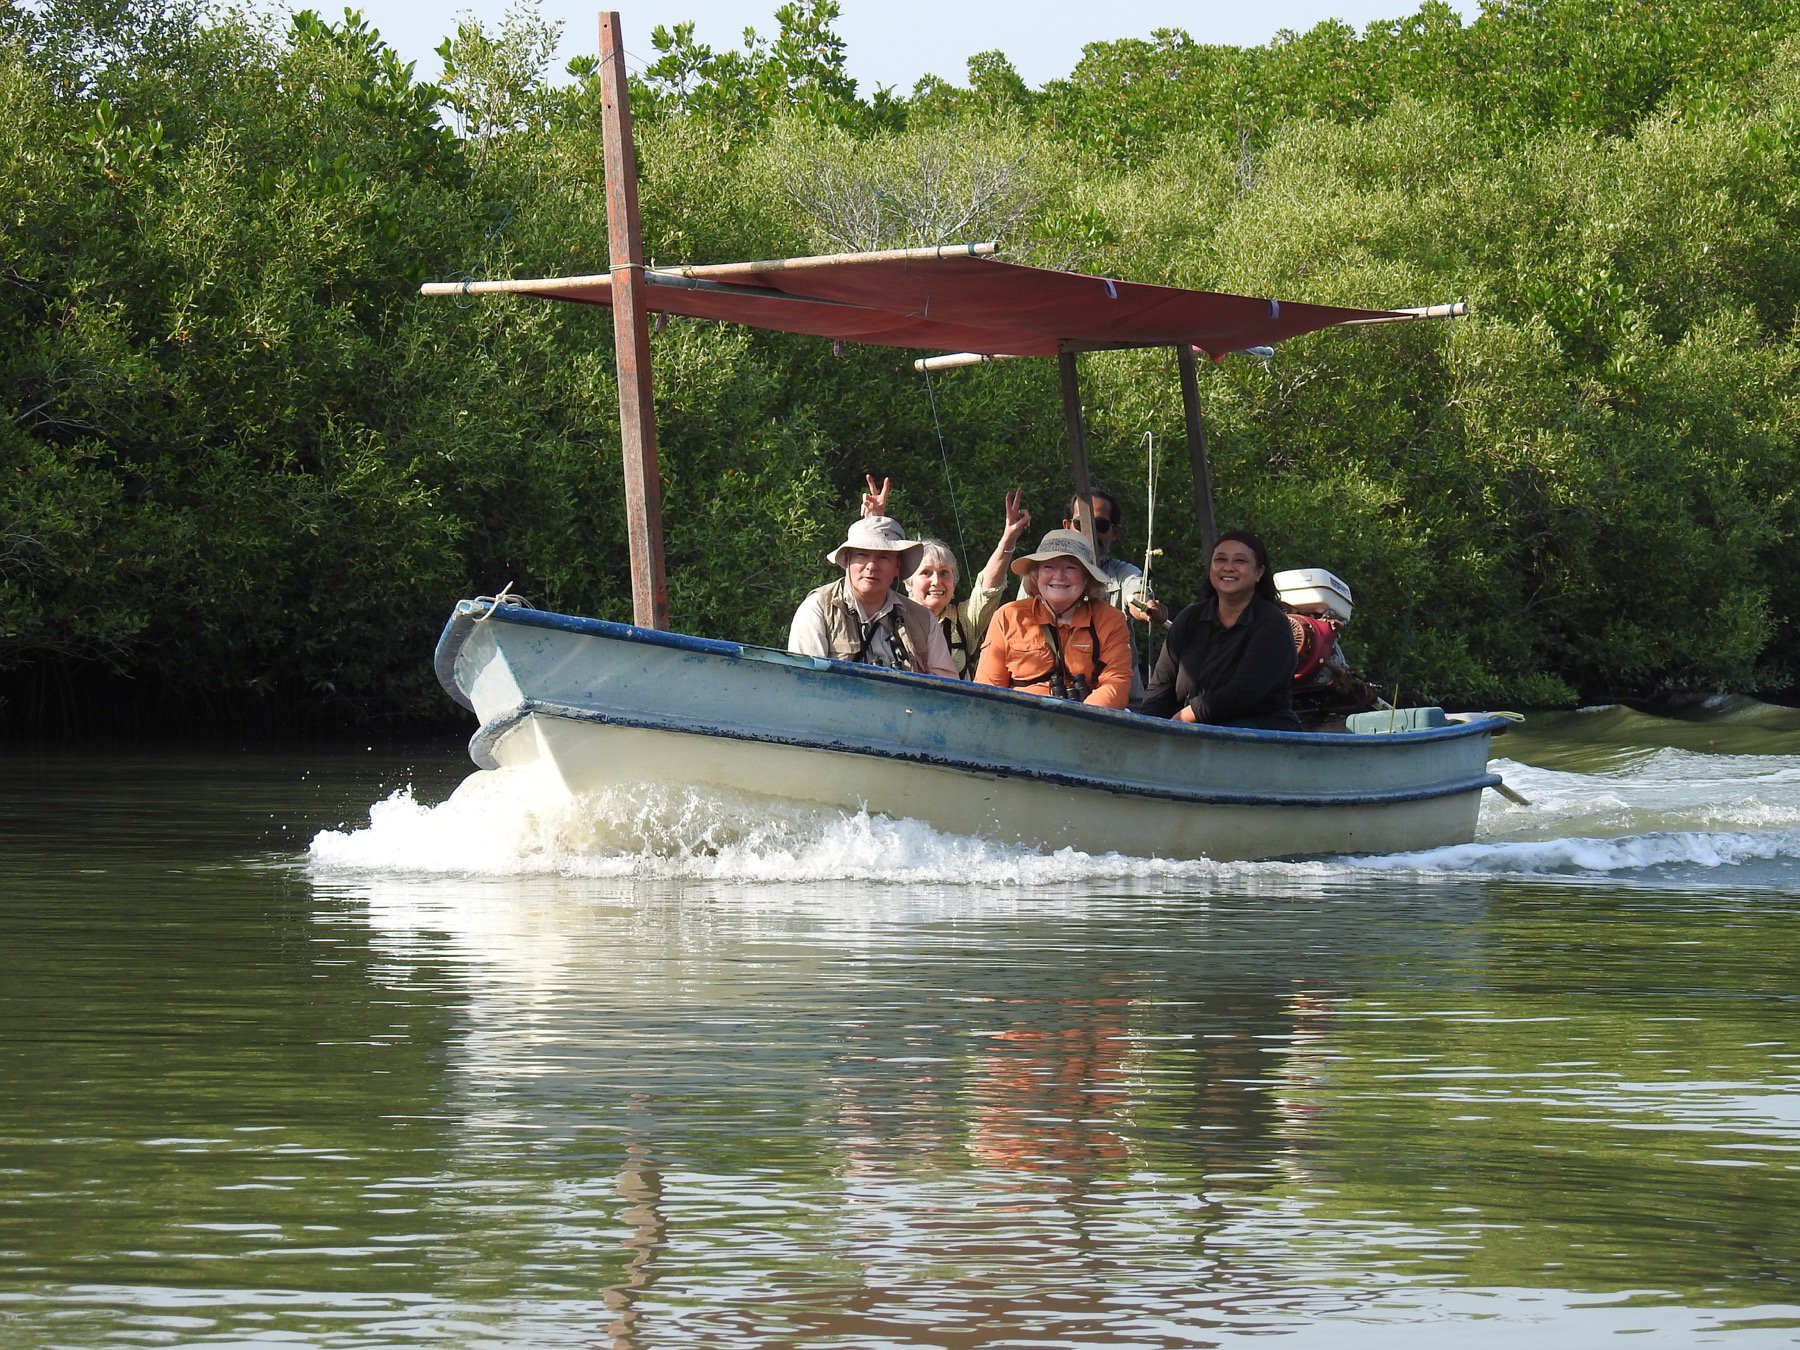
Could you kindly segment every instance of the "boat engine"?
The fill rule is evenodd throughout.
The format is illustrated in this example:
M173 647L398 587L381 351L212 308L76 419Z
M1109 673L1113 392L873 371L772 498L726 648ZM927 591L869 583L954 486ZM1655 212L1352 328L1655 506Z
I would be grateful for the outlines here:
M1378 688L1351 672L1338 638L1353 613L1354 599L1347 583L1323 568L1308 568L1277 572L1273 579L1279 597L1287 610L1296 650L1294 685L1294 710L1304 726L1316 729L1337 725L1346 715L1382 707Z

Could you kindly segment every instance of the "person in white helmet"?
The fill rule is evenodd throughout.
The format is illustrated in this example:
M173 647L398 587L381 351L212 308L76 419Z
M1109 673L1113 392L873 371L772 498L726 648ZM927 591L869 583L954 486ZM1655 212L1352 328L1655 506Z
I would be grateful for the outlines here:
M1312 729L1328 727L1352 713L1383 707L1378 688L1352 672L1339 639L1353 612L1354 601L1349 585L1324 568L1307 568L1278 572L1273 579L1277 593L1288 614L1296 649L1293 707L1303 726Z

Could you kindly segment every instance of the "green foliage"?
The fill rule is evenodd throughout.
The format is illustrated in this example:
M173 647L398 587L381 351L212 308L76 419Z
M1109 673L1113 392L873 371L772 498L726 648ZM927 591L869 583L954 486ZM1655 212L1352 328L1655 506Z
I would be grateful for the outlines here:
M1426 0L1412 17L1372 24L1360 35L1339 21L1326 21L1305 34L1283 33L1263 48L1244 49L1198 45L1181 29L1158 30L1152 38L1090 44L1071 78L1046 85L1036 102L1061 135L1088 152L1130 164L1197 137L1239 146L1249 155L1285 121L1313 119L1359 124L1408 96L1463 109L1479 120L1497 147L1515 143L1534 132L1560 130L1627 135L1641 118L1668 104L1703 106L1752 81L1766 51L1800 30L1800 13L1784 0L1649 0L1624 6L1612 0L1488 0L1479 19L1465 28L1458 13L1440 0Z
M919 80L905 109L906 122L913 127L947 124L953 126L973 120L978 122L1029 115L1035 110L1038 99L1002 51L988 51L971 56L967 63L969 87L962 90L933 75Z
M18 48L6 54L0 84L21 119L9 119L6 194L26 228L9 236L3 381L14 428L31 438L7 467L7 585L14 602L8 649L47 656L52 670L92 651L139 677L139 698L196 713L210 707L399 707L423 685L384 643L335 650L326 623L336 617L362 632L460 582L456 522L443 517L392 433L404 405L383 388L396 302L420 276L442 270L441 249L460 229L461 150L393 54L353 18L336 28L303 13L280 50L235 29L241 80L227 119L128 120L122 109L147 107L141 98L66 100Z
M541 126L557 104L544 82L560 35L562 25L545 21L535 10L516 6L508 11L497 34L491 35L476 21L459 22L456 34L437 48L443 67L442 96L465 138L484 141L508 132L518 132Z
M777 35L718 53L675 24L633 89L646 249L654 262L704 262L998 235L1014 258L1186 285L1364 306L1469 299L1471 319L1319 334L1202 372L1201 397L1221 525L1258 528L1283 566L1328 565L1358 591L1351 655L1404 696L1493 705L1791 686L1800 662L1788 591L1800 559L1793 483L1800 403L1800 13L1769 0L1619 6L1607 0L1507 0L1468 23L1439 0L1359 33L1335 22L1252 49L1203 46L1177 30L1089 46L1071 78L1031 90L1001 52L972 58L967 82L862 96L846 74L834 0L802 0L776 11ZM610 313L519 298L420 300L420 279L596 273L609 266L595 62L547 76L557 29L526 4L492 30L464 21L445 42L443 86L421 83L359 15L297 14L283 32L180 0L52 0L7 14L0 57L0 715L15 724L97 715L340 720L446 712L423 657L451 601L510 583L539 604L628 618ZM892 475L901 519L952 541L970 572L988 555L1004 489L1021 482L1040 528L1059 523L1067 493L1065 430L1053 366L1027 360L921 378L906 354L673 320L653 336L672 611L685 631L774 643L855 507L863 474ZM1083 357L1093 472L1125 500L1125 556L1145 547L1147 458L1158 458L1157 586L1178 603L1201 578L1179 390L1167 351Z
M778 35L769 40L746 27L742 51L719 52L695 39L693 22L653 28L650 41L660 56L647 67L633 94L634 114L649 122L682 115L702 118L732 141L746 141L776 117L794 114L822 123L862 129L896 125L900 109L885 90L866 103L857 97L855 81L845 72L844 45L831 26L840 13L836 0L791 0L777 8Z
M148 616L138 609L136 592L145 571L164 571L156 554L163 521L126 511L121 484L97 465L92 446L61 453L8 427L0 436L0 462L5 465L0 497L0 672L48 659L69 658L117 663L147 626ZM121 519L131 522L127 533L118 529Z

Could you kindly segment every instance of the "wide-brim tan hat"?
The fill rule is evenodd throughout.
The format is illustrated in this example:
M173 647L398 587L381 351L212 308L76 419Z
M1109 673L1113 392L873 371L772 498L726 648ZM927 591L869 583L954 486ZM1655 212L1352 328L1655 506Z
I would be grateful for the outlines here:
M900 555L900 575L907 575L916 569L923 551L923 543L905 537L905 532L897 520L883 516L871 516L858 519L849 527L845 541L826 556L834 566L844 567L841 554L852 549L876 552L892 552Z
M1044 535L1036 552L1016 559L1010 569L1017 575L1024 576L1036 565L1054 558L1069 557L1079 562L1095 580L1104 585L1109 585L1112 579L1097 566L1093 549L1084 534L1078 530L1058 529Z

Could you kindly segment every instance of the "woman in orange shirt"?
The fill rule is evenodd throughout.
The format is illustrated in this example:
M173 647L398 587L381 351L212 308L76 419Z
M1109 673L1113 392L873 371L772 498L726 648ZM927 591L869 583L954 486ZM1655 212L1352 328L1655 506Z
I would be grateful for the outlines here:
M1128 622L1121 612L1103 601L1110 579L1098 567L1086 537L1074 529L1047 532L1036 552L1015 561L1012 570L1023 578L1024 597L1001 607L992 620L980 656L975 682L1083 702L1092 706L1120 709L1127 707L1131 677L1131 649Z

